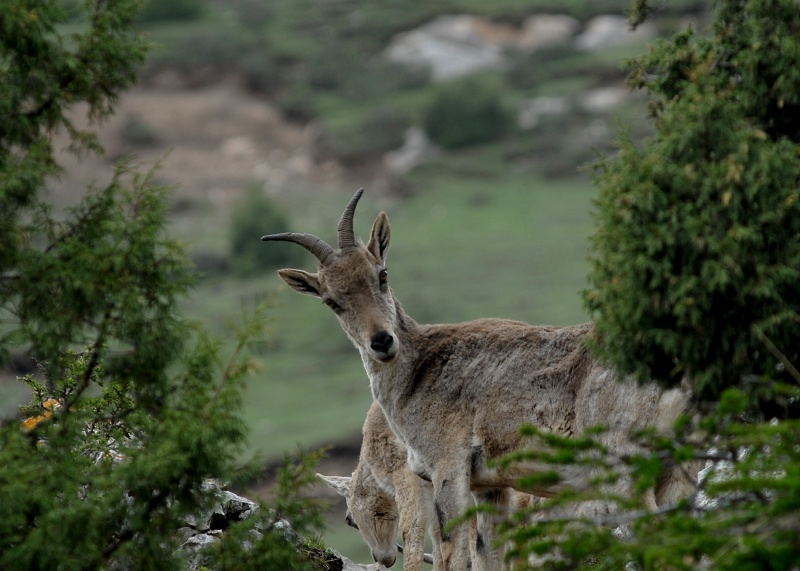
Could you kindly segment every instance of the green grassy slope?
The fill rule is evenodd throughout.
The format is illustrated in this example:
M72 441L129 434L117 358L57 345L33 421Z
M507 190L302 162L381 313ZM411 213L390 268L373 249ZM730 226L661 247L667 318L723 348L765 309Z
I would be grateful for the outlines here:
M584 286L586 239L591 228L590 205L593 190L588 180L544 181L527 172L513 168L488 180L457 173L441 166L422 169L408 181L415 193L408 199L389 199L366 192L356 213L356 233L366 238L376 213L384 208L390 216L393 238L388 260L392 287L408 313L421 323L460 321L490 316L518 319L541 324L572 324L586 319L578 292ZM228 279L203 282L186 310L221 334L224 321L237 318L243 305L265 295L274 295L269 348L261 355L262 371L248 383L245 398L245 417L251 429L251 449L273 459L298 444L309 447L357 435L371 399L367 380L358 355L339 326L332 312L315 298L296 294L271 273L243 282ZM334 243L336 222L353 189L344 189L290 205L297 231L310 232ZM309 254L303 268L313 270L315 261ZM269 243L263 248L298 246Z

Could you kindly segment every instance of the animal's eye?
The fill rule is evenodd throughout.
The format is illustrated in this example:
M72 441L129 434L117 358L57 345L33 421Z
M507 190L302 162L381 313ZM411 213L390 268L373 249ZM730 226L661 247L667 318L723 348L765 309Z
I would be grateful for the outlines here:
M345 519L347 525L356 529L359 529L357 525L350 514L348 513L347 512Z
M334 311L338 313L342 311L342 308L333 300L329 298L324 298L323 302Z
M380 285L383 286L387 284L388 282L388 271L384 268L385 269L381 269L378 276Z

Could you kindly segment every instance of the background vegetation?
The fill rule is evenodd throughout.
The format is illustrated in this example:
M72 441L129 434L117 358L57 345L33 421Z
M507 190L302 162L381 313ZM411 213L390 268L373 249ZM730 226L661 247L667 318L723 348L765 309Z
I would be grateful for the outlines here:
M229 481L239 473L246 431L240 412L242 382L254 365L246 350L263 332L263 306L250 313L232 336L236 345L229 360L223 359L219 343L180 314L178 302L194 280L189 261L181 245L166 235L167 189L154 183L152 173L141 173L120 161L107 185L86 189L74 207L57 217L45 199L46 182L62 172L53 143L54 132L63 128L75 153L101 152L95 132L78 129L67 111L80 102L84 113L98 121L111 115L118 95L135 82L135 67L143 62L145 43L132 29L138 6L136 2L85 3L86 25L66 43L57 28L67 16L59 2L18 2L5 5L0 17L0 259L0 359L5 365L13 354L23 352L41 369L16 380L31 387L33 400L0 423L0 567L8 569L186 568L187 552L178 550L185 538L176 532L203 517L219 501L208 481ZM312 477L306 460L293 471L287 468L277 500L232 527L229 535L201 557L210 568L251 567L254 559L268 568L313 569L312 550L297 547L308 540L289 538L276 522L290 516L299 533L311 536L322 527L319 507L296 494ZM241 547L246 536L250 549Z
M526 131L510 124L393 181L390 195L369 189L355 225L365 233L379 208L389 211L395 231L391 256L393 285L410 313L422 322L453 321L491 315L559 325L587 320L578 292L586 286L586 256L593 186L577 169L607 145L586 136L589 118L578 111ZM366 171L387 150L396 148L407 126L423 123L444 87L431 84L424 73L386 63L378 55L393 35L443 14L469 12L517 25L528 13L567 13L585 23L596 14L623 13L628 1L588 2L446 2L324 3L308 1L212 1L204 2L151 2L137 20L152 48L141 74L141 87L156 84L164 74L178 73L183 85L201 88L235 77L257 96L278 106L287 118L320 130L319 158L332 157L357 174ZM270 298L267 342L259 356L262 364L244 389L243 418L252 432L242 459L255 452L272 461L299 443L308 446L357 438L370 398L361 364L333 318L311 302L284 290L271 270L252 275L234 274L230 240L244 227L221 209L183 191L169 213L172 234L182 241L203 277L189 298L179 300L181 309L224 339L229 335L229 324L257 299ZM506 71L482 73L470 80L487 91L488 109L510 114L525 97L574 94L621 78L620 58L641 52L643 44L590 53L564 48L515 58ZM362 180L358 175L352 183L323 193L302 183L275 197L276 210L285 213L289 227L331 237L343 205ZM129 121L125 135L135 150L159 143L147 116ZM686 13L703 13L703 2L677 1L664 6L659 20L667 31ZM590 118L613 123L615 116L633 120L633 134L645 132L645 107L639 102L620 110ZM79 1L64 1L67 20L57 28L67 35L84 29L88 21ZM7 413L13 412L19 384L0 386L8 397ZM16 352L11 357L23 372L31 364ZM266 216L256 236L275 229ZM347 529L343 535L357 545L361 541ZM235 348L231 340L222 342L224 352ZM286 248L285 256L298 255L296 249ZM242 212L253 213L242 198Z
M588 118L578 111L521 131L512 119L518 102L537 95L572 94L622 79L620 59L644 49L642 44L592 53L566 48L518 57L504 72L486 72L452 84L433 85L424 73L390 64L378 55L393 35L436 16L466 11L517 24L526 14L553 11L586 19L607 12L621 14L626 2L564 4L534 3L428 3L411 7L390 1L378 8L367 3L328 6L310 2L208 3L202 18L182 22L158 21L146 28L157 46L144 71L145 83L167 70L179 70L195 86L234 73L242 75L249 87L279 105L285 116L320 130L319 158L332 157L356 172L367 172L386 150L397 148L408 125L424 125L443 145L465 145L412 172L392 180L394 192L388 195L370 189L355 224L365 233L378 209L388 209L396 233L391 257L393 282L406 307L420 321L453 321L487 315L513 317L537 323L568 324L588 319L577 292L585 287L587 238L591 230L592 182L578 169L606 146L608 139L594 141L586 135ZM290 295L270 270L239 280L227 275L229 255L226 230L220 232L217 211L195 213L192 225L176 231L192 245L192 256L209 270L188 310L217 329L238 312L242 301L276 291L272 336L263 375L247 387L246 416L254 431L253 445L270 458L296 442L312 444L357 434L370 398L361 365L334 320L306 299ZM324 192L301 187L275 197L276 207L288 217L291 228L331 237L343 205L363 178L347 187ZM640 100L621 110L591 118L613 123L615 117L633 119L632 132L639 138L646 130L644 105ZM674 22L688 10L700 10L699 3L671 3L662 14L667 22ZM265 259L272 251L296 255L291 246L258 244ZM485 278L501 270L507 276L501 289ZM265 218L257 234L283 230ZM242 224L234 220L230 232L245 234ZM466 82L470 96L459 100ZM314 410L311 419L295 411ZM452 295L453 283L459 284L457 297Z
M142 68L140 87L155 85L177 72L182 86L202 87L233 80L280 110L285 118L312 127L319 135L315 159L341 162L351 175L340 187L321 191L306 181L289 187L268 203L247 182L230 209L211 205L185 191L178 200L147 190L154 201L150 229L165 220L181 243L155 241L178 257L166 283L176 296L159 309L179 312L208 327L221 341L204 346L229 354L240 342L229 332L244 310L268 298L266 342L257 345L259 366L242 390L241 420L252 432L245 447L236 432L227 432L237 462L260 450L263 459L277 459L299 442L306 447L356 438L370 400L367 381L353 349L328 311L285 290L268 267L276 264L309 267L313 261L289 245L261 245L258 235L284 229L317 233L331 239L342 207L387 150L397 148L410 125L423 125L444 146L451 147L439 159L391 180L387 191L369 188L355 221L362 236L379 208L389 212L394 230L390 260L394 288L410 313L421 322L458 321L488 315L563 325L588 319L592 310L601 322L612 351L608 356L625 369L670 381L680 371L694 372L710 413L707 429L719 432L717 465L733 465L742 478L719 486L735 492L723 513L734 519L708 517L709 529L782 539L795 523L791 479L763 479L763 474L793 470L793 424L771 427L759 421L796 405L791 375L782 358L796 364L796 49L793 28L780 35L769 29L775 10L786 10L779 21L795 26L796 6L793 3L717 2L722 13L714 28L702 27L708 3L680 0L649 6L637 1L636 9L657 9L651 19L664 35L684 27L685 15L701 23L633 66L635 82L653 96L649 110L637 99L619 110L591 114L579 109L522 130L511 118L521 101L537 96L574 96L625 76L620 61L647 52L643 43L589 53L566 46L514 57L506 69L480 73L466 81L483 103L459 99L459 84L434 85L421 70L405 70L377 56L394 35L435 17L462 11L517 25L529 13L570 13L584 25L591 17L631 8L630 1L377 2L254 1L152 2L135 19L153 49ZM9 149L26 144L27 155L6 152L2 172L16 174L3 182L1 271L10 271L22 259L39 286L24 306L35 316L26 338L17 332L3 338L6 360L39 381L72 378L60 373L57 355L71 348L76 360L92 358L82 349L104 318L104 306L91 301L118 292L121 239L109 239L128 224L113 216L81 239L105 249L102 263L78 249L46 251L71 223L117 209L142 212L139 202L125 202L132 191L158 188L157 177L131 176L121 170L111 186L99 183L90 201L68 211L31 197L58 172L48 152L47 136L58 125L68 125L60 109L86 97L98 117L111 111L121 89L132 83L143 45L136 40L127 59L116 59L123 44L81 43L78 35L97 25L80 1L44 3L55 16L44 18L26 2L13 2L2 30L17 30L15 17L38 23L45 34L61 34L67 47L82 46L114 72L91 77L110 82L98 86L86 78L84 96L53 97L83 59L53 57L15 69L3 59L0 103L6 107L3 137L25 134L25 124L41 118L43 131L15 139ZM627 126L620 160L601 163L595 174L600 190L597 221L603 224L592 239L592 201L599 193L579 165L616 151L609 144L615 121ZM689 518L636 523L638 539L659 537L679 526L689 534L675 536L689 558L699 555ZM125 139L139 150L160 143L147 117L127 122ZM202 275L190 297L179 296L183 246ZM652 443L661 456L694 453L698 442ZM178 392L192 389L206 395L222 377L204 376L203 388L165 374ZM14 417L20 382L1 386L4 416ZM27 353L31 342L50 352L44 378L32 365ZM611 537L584 535L573 546L606 551ZM2 34L4 49L31 51L18 33ZM664 554L628 546L646 568ZM751 28L743 10L764 10L764 29ZM168 351L171 376L192 352ZM95 149L92 133L71 129L77 144ZM114 18L100 21L123 42L130 39ZM768 446L778 456L740 455L735 451ZM334 537L338 548L361 540L351 530ZM98 283L70 265L77 259L97 271ZM4 300L18 294L10 274L3 274ZM515 539L521 550L540 550L530 536ZM757 486L771 488L780 506L758 496ZM50 319L59 304L73 308L61 322ZM708 514L691 503L679 516ZM777 514L775 526L763 520L761 507ZM134 17L134 4L122 3L126 23ZM21 256L20 244L29 244L37 255ZM131 341L120 336L108 355ZM3 335L13 333L13 320L2 323ZM570 564L586 563L577 549ZM668 155L674 168L658 168ZM742 326L733 332L725 326L732 320ZM751 48L759 57L723 55L748 53ZM676 556L664 566L684 565ZM298 259L268 260L272 254ZM732 384L740 393L721 393ZM746 384L735 373L747 370Z
M514 557L545 559L545 568L556 569L794 569L800 556L800 505L795 497L800 483L800 372L798 288L800 160L799 102L800 13L795 2L719 2L709 35L681 32L630 64L632 84L648 90L656 133L640 147L622 137L620 154L595 164L599 193L596 230L592 238L590 284L584 296L597 318L596 352L623 373L693 390L696 411L678 423L675 438L641 434L642 453L619 459L591 443L552 439L558 461L599 463L613 479L622 465L633 474L641 494L660 479L665 464L701 462L697 491L681 503L651 512L641 509L642 498L613 498L618 511L595 519L570 517L573 502L606 497L596 487L587 494L565 494L538 507L535 525L515 517L506 529ZM633 18L645 18L650 3L638 2ZM549 439L530 430L531 438Z

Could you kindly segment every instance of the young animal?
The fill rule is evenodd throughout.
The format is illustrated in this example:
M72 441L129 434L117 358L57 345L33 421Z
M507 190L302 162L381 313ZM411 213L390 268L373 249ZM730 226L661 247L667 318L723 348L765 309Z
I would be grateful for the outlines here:
M518 484L520 477L552 468L533 461L505 468L489 466L488 461L526 446L518 428L524 423L566 437L580 434L588 427L603 425L607 428L598 438L607 449L622 455L639 451L629 434L648 426L667 433L679 415L689 410L689 395L681 389L662 390L654 384L641 386L621 379L595 359L584 342L593 335L591 323L565 327L533 326L513 320L485 319L457 324L420 325L405 313L389 285L386 259L390 241L390 227L386 213L377 215L367 245L356 239L353 228L354 211L363 191L359 190L347 205L338 226L338 250L312 234L284 233L265 236L261 239L287 241L301 245L318 258L318 273L286 268L278 272L282 279L297 291L318 297L333 310L343 329L358 350L370 380L371 389L390 426L408 452L408 461L413 471L432 482L436 517L441 526L465 511L471 501L471 488L500 489ZM670 465L645 502L648 508L662 507L688 494L694 487L696 470ZM469 568L469 527L463 524L442 535L442 558L445 571L462 571ZM572 465L559 467L559 483L522 490L545 498L565 486L579 488L590 485L591 469ZM614 493L631 493L631 479L624 474L612 485ZM614 507L595 503L583 507L594 512Z
M379 407L374 402L369 410L364 424L361 450L357 466L351 477L317 475L347 499L347 523L358 530L370 548L373 560L389 568L395 563L397 549L395 542L399 531L402 535L403 547L404 571L422 571L425 558L424 548L426 528L431 535L434 555L426 562L433 563L434 571L443 569L439 548L441 537L433 509L433 492L431 484L421 479L407 467L407 453L398 442Z
M358 530L370 548L373 560L391 568L396 558L395 539L400 531L403 539L404 571L422 571L424 562L432 564L434 571L443 569L440 551L441 531L435 517L432 485L410 470L407 463L407 452L391 430L380 407L373 401L364 424L361 450L358 463L351 477L316 475L347 500L347 523ZM500 567L499 559L489 548L493 541L493 521L489 514L480 514L477 519L470 542L471 556L474 571L486 571ZM509 511L528 506L532 496L505 489L503 497L492 497L492 503L503 504ZM432 539L433 555L424 554L425 529Z

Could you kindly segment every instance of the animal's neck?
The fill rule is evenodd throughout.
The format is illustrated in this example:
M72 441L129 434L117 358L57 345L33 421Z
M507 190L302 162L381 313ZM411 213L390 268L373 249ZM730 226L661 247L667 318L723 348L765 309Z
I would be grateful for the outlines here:
M396 316L396 327L394 331L401 349L394 359L387 363L378 362L371 358L365 351L361 351L362 361L370 380L373 397L390 418L397 397L404 393L404 388L411 379L418 356L419 350L418 345L420 326L404 311L399 302L395 300Z

